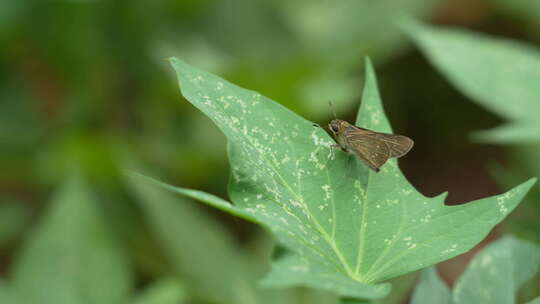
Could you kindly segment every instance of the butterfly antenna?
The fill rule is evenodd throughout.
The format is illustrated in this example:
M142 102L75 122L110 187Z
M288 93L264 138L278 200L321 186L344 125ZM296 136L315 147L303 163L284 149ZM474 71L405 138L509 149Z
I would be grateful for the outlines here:
M331 101L328 101L328 103L332 111L334 118L337 119L337 117L336 113L334 109Z

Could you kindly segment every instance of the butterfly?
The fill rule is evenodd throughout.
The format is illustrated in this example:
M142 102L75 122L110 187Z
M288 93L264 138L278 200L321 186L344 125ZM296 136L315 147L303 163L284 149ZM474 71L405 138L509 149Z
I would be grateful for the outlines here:
M370 168L376 172L379 172L381 166L385 164L388 159L395 157L401 157L408 153L414 144L413 140L406 136L394 134L382 133L355 126L343 120L335 119L328 124L330 130L333 134L335 139L338 144L331 147L339 147L344 151L355 155Z

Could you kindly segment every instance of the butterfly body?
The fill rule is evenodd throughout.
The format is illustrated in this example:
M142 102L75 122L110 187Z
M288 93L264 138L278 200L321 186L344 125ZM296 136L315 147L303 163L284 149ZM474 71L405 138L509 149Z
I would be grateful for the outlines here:
M355 155L363 161L368 167L377 172L379 171L381 166L390 158L395 157L400 157L406 154L413 147L414 143L410 138L402 135L382 133L355 126L343 120L335 119L329 123L329 128L337 142L339 146L342 150Z

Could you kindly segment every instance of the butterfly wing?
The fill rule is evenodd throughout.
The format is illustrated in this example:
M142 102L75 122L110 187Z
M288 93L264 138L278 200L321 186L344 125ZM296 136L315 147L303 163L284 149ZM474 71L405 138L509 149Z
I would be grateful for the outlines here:
M380 167L391 157L390 150L384 141L363 132L347 132L346 137L348 144L348 149L356 155L367 165L376 172L378 172Z
M385 143L388 148L390 152L390 157L400 157L408 153L414 144L413 140L408 137L402 135L390 134L374 132L374 137Z

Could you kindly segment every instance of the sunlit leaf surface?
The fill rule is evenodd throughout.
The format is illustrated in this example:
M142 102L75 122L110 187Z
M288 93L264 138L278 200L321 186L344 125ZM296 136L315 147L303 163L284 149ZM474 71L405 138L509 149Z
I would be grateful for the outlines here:
M270 230L288 250L275 258L272 272L263 280L268 285L284 285L299 284L331 290L345 296L372 298L381 298L389 292L389 284L377 284L386 280L453 257L468 250L477 243L516 206L535 181L531 180L503 194L458 206L444 206L444 194L434 198L424 197L411 186L401 173L395 159L389 161L377 174L341 151L331 152L330 145L334 142L325 131L258 93L240 88L218 77L197 69L173 57L171 62L177 73L182 94L217 124L229 140L229 154L231 165L230 198L235 204L221 209L248 214ZM360 126L383 132L392 132L383 111L372 67L368 61L365 88L357 122ZM208 197L203 201L223 206L221 199ZM190 195L189 190L177 188L178 192Z

